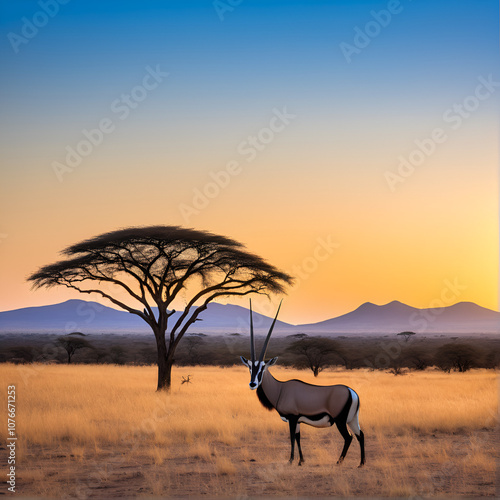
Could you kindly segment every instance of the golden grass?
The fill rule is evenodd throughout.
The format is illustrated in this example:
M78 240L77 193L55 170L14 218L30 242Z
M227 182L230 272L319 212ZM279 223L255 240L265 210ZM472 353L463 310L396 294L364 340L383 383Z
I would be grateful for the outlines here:
M119 488L127 477L128 495L179 495L181 491L194 495L330 495L397 496L447 494L478 494L467 474L476 475L493 493L495 461L499 457L490 438L498 419L498 375L491 371L481 370L460 374L446 374L435 371L412 373L402 377L367 370L323 372L317 380L307 372L274 367L273 374L279 379L298 378L313 383L350 385L359 393L361 402L360 421L367 442L367 467L358 471L359 447L354 440L343 466L331 471L343 445L336 429L318 430L302 425L301 432L306 464L300 468L286 465L289 451L288 429L276 413L266 411L248 387L249 377L247 368L192 367L174 369L172 390L169 394L155 392L156 367L42 365L24 366L1 364L0 370L1 387L16 384L18 449L25 465L19 476L24 485L23 494L56 495L78 474L78 496L92 496L97 484L113 496L125 495ZM190 372L192 383L181 385L181 378ZM6 398L2 398L0 411L6 413ZM0 438L5 442L6 430L5 425L0 430ZM45 475L53 468L53 477ZM299 490L306 483L307 491Z
M236 473L237 469L231 460L231 459L225 456L218 456L215 462L216 466L217 474L223 475L234 474Z
M20 418L17 427L27 442L43 445L67 441L80 444L97 443L101 445L117 443L140 437L154 438L155 443L165 445L181 440L193 444L199 437L210 438L232 445L255 432L272 435L283 430L283 424L275 414L263 410L252 391L248 389L248 371L244 368L223 369L214 367L189 369L193 383L180 385L181 376L187 369L175 369L173 375L174 383L170 394L154 392L156 367L122 367L106 365L38 365L36 375L23 382L21 366L1 364L0 375L3 385L16 384ZM468 430L494 427L497 413L497 374L485 370L459 374L444 374L434 371L413 373L403 377L396 377L387 373L362 371L344 372L325 372L317 379L303 371L275 369L274 374L278 379L298 378L314 383L328 384L345 383L356 389L361 399L360 422L367 434L377 431L405 433L415 430L422 432ZM0 438L6 439L6 426L0 428ZM5 399L1 401L5 412Z

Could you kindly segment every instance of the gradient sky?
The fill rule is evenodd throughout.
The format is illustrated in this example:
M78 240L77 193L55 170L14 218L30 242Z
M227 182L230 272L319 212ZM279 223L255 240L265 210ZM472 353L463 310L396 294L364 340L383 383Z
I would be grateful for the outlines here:
M284 303L281 319L294 323L318 321L350 311L366 301L382 304L396 299L419 308L467 300L498 310L498 165L499 109L498 2L492 0L388 1L244 1L233 7L226 1L69 1L64 5L51 0L0 2L1 124L0 310L53 303L78 296L61 289L31 291L24 278L42 265L56 261L62 248L103 232L130 225L179 224L231 236L298 279ZM89 152L74 169L67 165L67 148ZM96 145L85 151L85 133L104 123L107 133L93 135ZM418 166L397 167L410 157ZM430 154L416 153L418 141Z

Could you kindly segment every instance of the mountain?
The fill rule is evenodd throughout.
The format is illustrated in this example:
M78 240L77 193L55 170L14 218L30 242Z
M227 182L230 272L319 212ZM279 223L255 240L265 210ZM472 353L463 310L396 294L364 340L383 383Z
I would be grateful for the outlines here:
M119 311L95 302L80 300L69 300L62 303L45 306L24 308L0 313L0 332L40 332L69 333L74 331L93 332L100 330L105 330L115 329L119 331L123 329L127 330L142 331L144 322L139 318L124 311Z
M10 311L0 312L0 332L47 333L67 333L78 331L85 333L101 333L112 332L135 333L150 333L151 329L141 318L127 312L114 309L95 302L73 299L62 303L45 306L24 308ZM236 305L212 303L200 315L201 321L197 321L190 327L189 332L194 333L236 333L249 334L249 313L248 309ZM254 312L253 319L256 333L267 333L272 319L258 313ZM292 330L293 326L278 320L275 327L276 332ZM181 312L176 312L171 317L168 323L173 324L180 316Z
M275 328L276 335L301 333L326 335L333 334L391 334L409 330L418 333L441 334L451 334L500 333L500 313L479 306L470 302L462 302L448 307L423 309L414 308L397 301L382 305L378 305L368 302L349 313L321 322L296 326L277 320ZM69 300L59 304L0 312L0 333L14 332L33 333L67 333L78 331L85 333L150 333L150 329L145 322L135 315L108 307L95 302L80 300ZM190 327L189 332L210 334L223 333L239 333L248 336L249 328L249 310L243 307L229 304L211 303L200 316L201 320ZM254 312L254 325L256 334L266 334L273 319ZM177 311L170 319L170 324L177 320L181 313Z
M368 302L363 304L355 310L341 316L317 323L301 325L300 329L305 333L316 333L320 334L333 333L396 333L404 331L411 331L418 333L460 334L487 333L500 333L500 313L489 309L484 308L470 302L462 302L446 307L417 309L397 301L394 301L384 305L378 305Z

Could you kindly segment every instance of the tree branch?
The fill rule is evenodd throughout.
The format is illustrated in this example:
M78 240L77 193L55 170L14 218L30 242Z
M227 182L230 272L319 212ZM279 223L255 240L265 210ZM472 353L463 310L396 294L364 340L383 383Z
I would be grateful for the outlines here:
M219 292L221 293L216 293L206 299L204 303L196 309L188 320L184 325L180 331L177 336L173 341L174 348L177 346L180 340L184 335L187 331L190 326L196 321L200 313L207 309L209 303L213 300L219 296L227 296L227 293ZM244 292L236 292L229 294L232 295L243 296L247 295L251 293L260 293L256 290L252 289Z
M138 310L132 308L120 301L107 294L101 290L97 289L83 289L78 287L71 282L66 280L63 280L58 283L70 288L74 289L82 293L90 294L92 293L96 293L109 300L116 305L117 305L130 313L134 314L140 317L145 321L151 326L155 326L151 322L149 317L142 312Z

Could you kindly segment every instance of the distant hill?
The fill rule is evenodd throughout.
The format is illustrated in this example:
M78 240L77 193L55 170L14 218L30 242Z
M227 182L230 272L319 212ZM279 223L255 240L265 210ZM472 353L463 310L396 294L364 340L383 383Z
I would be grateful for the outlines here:
M462 302L448 307L423 309L413 308L396 300L387 304L379 306L369 302L363 304L355 310L347 314L331 319L316 323L299 326L306 333L396 333L404 331L413 331L417 333L470 334L479 333L500 333L500 313L489 309L484 308L470 302Z
M45 306L24 308L10 311L0 312L0 332L49 333L67 333L75 331L81 331L85 333L107 333L111 332L134 333L151 333L151 329L141 318L127 312L114 309L95 302L73 299L62 303ZM214 333L236 333L249 334L249 311L244 307L211 303L208 307L200 316L200 320L190 327L189 332ZM272 320L263 315L254 312L253 319L256 333L267 332ZM276 332L291 330L293 326L278 320L275 327ZM169 321L171 325L178 319L181 313L176 311Z
M457 334L500 333L500 313L479 306L470 302L463 302L447 307L431 309L422 309L414 308L397 301L382 305L378 305L368 302L349 313L321 322L295 326L278 320L275 329L276 335L301 333L326 335L333 334L390 334L409 330L418 333L441 334ZM33 333L67 333L80 330L85 333L150 333L149 327L139 318L127 312L113 309L94 302L75 299L58 304L0 312L0 333L14 332ZM239 333L247 335L249 331L249 309L236 305L212 303L200 316L203 321L198 321L190 328L189 333ZM254 312L254 323L256 334L266 333L273 319ZM179 317L180 313L176 312L170 319L171 323Z

